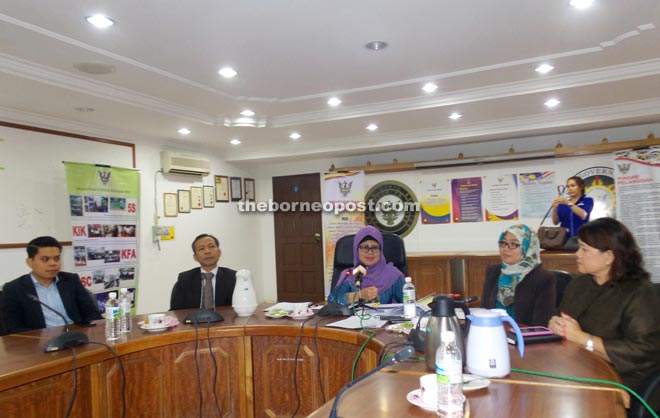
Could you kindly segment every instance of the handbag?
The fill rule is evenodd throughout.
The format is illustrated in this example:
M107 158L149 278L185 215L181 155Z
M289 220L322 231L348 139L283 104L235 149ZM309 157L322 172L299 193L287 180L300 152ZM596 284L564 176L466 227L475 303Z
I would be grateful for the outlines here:
M539 240L539 244L542 249L551 250L564 250L564 246L567 240L568 232L565 228L561 227L548 227L540 226L537 233Z
M552 227L541 226L548 216L548 215L553 208L553 206L551 205L540 224L537 232L540 248L548 250L563 250L568 237L568 231L564 228L560 226L559 227L551 226Z

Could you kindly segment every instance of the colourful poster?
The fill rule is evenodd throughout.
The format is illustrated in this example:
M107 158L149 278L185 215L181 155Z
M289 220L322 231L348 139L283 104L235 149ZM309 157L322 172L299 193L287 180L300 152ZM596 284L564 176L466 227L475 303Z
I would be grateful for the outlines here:
M556 176L554 171L539 172L523 173L519 174L520 194L520 216L523 218L533 218L542 219L551 206L553 200L557 197L556 180Z
M450 180L446 178L440 178L436 175L424 175L420 181L420 186L421 220L422 224L436 224L449 223L451 220L451 187Z
M644 257L644 268L651 273L652 282L660 283L660 224L658 220L660 216L660 146L615 152L615 172L617 197L616 202L616 208L617 218L627 226L635 237Z
M333 270L333 261L336 241L343 236L356 233L365 223L365 208L364 199L365 195L364 184L364 171L357 172L326 173L324 179L324 188L323 217L325 237L325 273L326 293L329 293Z
M468 222L483 222L482 195L482 177L473 177L468 178L452 179L451 183L452 197L452 204L453 222L457 223Z
M119 293L120 288L126 287L133 298L133 307L135 307L135 291L137 284L140 179L138 170L88 164L64 162L65 166L72 224L73 239L74 271L80 275L82 284L94 295L102 313L110 291Z
M517 176L514 174L506 174L508 175L486 176L484 179L484 205L486 216L486 221L492 222L492 221L515 220L519 219L518 192Z

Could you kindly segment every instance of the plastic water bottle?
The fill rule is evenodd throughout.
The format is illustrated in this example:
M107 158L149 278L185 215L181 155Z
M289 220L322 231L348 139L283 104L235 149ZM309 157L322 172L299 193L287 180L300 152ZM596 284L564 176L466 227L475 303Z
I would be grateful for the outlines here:
M411 277L405 277L405 283L403 287L403 314L404 318L408 319L412 319L417 316L416 307L416 301L415 288L411 280Z
M121 288L120 291L119 303L120 317L120 332L127 333L131 332L132 328L131 301L129 293L127 288Z
M462 379L462 358L461 353L455 341L455 335L453 331L443 331L441 334L441 343L436 353L436 373L438 389L438 407L437 416L441 418L463 418L463 405L465 398L463 394Z
M106 340L114 340L119 339L120 335L120 311L116 292L111 292L107 301L105 305L105 318L106 322L105 327L105 332Z

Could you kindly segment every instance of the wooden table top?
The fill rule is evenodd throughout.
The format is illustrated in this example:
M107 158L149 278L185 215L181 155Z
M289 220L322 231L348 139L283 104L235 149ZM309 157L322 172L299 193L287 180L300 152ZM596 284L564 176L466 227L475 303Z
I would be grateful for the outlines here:
M472 417L581 417L585 416L612 417L625 417L624 406L628 400L626 393L610 386L573 382L514 372L504 379L494 379L489 388L467 393ZM423 362L409 361L385 369L348 390L342 398L338 412L344 418L353 416L386 417L429 417L435 415L406 402L406 394L419 386L419 376L428 373ZM61 332L61 328L38 330L0 337L0 391L71 370L71 351L67 350L51 353L43 353L43 344ZM238 317L231 308L218 308L225 321L209 325L210 338L270 335L298 336L302 332L304 336L331 339L361 344L370 336L367 332L323 327L328 323L339 318L314 317L305 322L288 318L270 319L262 313L263 305L251 317ZM609 364L596 355L570 342L563 342L527 345L523 359L511 348L511 365L516 368L581 377L621 381ZM139 329L136 324L147 315L139 315L133 318L134 331L111 344L121 355L160 346L194 340L194 326L182 324L183 320L192 309L167 313L178 318L181 325L156 334ZM111 358L112 354L105 348L94 343L76 347L78 368ZM378 330L375 338L369 341L369 347L377 352L384 344L403 340L400 335ZM101 319L94 328L70 327L86 333L91 341L105 342L104 323ZM327 417L331 406L331 401L312 414L311 417ZM206 324L199 327L200 338L206 338Z

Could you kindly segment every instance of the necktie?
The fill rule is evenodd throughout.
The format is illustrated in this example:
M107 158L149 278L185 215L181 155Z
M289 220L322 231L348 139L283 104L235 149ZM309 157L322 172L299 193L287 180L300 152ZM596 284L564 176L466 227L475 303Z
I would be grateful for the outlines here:
M203 285L204 285L203 289L202 308L207 309L214 310L214 296L212 279L214 275L213 273L208 273L204 272L206 273L202 273L203 281Z

